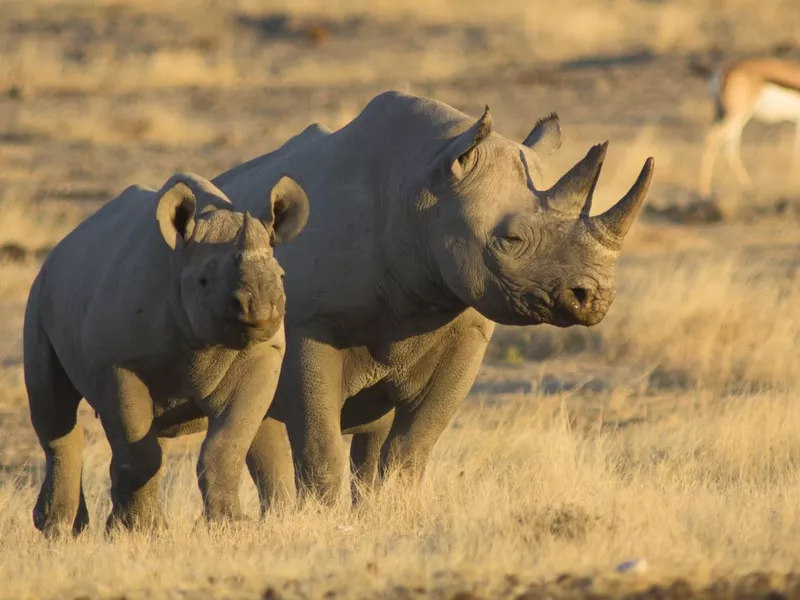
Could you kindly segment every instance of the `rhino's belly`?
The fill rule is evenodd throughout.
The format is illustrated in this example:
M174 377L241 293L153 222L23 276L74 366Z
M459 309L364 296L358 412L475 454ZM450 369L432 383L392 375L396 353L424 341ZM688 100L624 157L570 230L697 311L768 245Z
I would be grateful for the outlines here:
M348 358L345 362L344 383L345 399L353 398L375 388L387 391L395 386L386 385L390 382L401 382L407 379L410 372L436 348L441 336L428 334L412 336L398 341L350 349ZM375 396L375 392L367 395Z
M343 434L352 434L363 433L370 430L370 425L377 422L384 416L393 410L397 401L396 388L389 382L381 382L371 387L364 389L350 398L346 399L341 413L341 428Z
M170 399L169 401L158 403L154 406L154 426L159 437L166 437L171 438L207 430L207 419L200 409L191 401L184 399Z
M473 337L476 329L488 342L493 330L493 324L473 311L469 311L446 326L428 333L409 336L385 346L381 355L364 349L352 356L345 374L346 395L341 415L343 433L358 433L365 431L397 406L406 402L414 402L423 391L434 374L448 358L455 347ZM475 350L482 352L485 347Z

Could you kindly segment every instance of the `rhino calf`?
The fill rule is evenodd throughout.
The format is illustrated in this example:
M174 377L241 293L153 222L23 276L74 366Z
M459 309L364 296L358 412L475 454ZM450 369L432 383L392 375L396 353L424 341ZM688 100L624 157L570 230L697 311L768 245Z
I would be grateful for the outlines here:
M164 460L159 439L208 428L196 468L207 520L241 517L238 488L247 450L273 399L285 348L283 271L273 255L273 246L295 237L304 227L310 210L305 192L294 180L284 176L273 186L258 218L235 211L226 196L207 180L187 173L172 176L158 192L133 185L75 229L53 249L34 282L27 303L24 326L24 371L32 422L46 457L46 474L33 514L35 526L48 534L70 529L79 534L89 522L81 481L83 434L77 423L78 404L84 397L97 413L112 448L111 475L112 511L106 526L153 527L163 522L159 496L159 475Z

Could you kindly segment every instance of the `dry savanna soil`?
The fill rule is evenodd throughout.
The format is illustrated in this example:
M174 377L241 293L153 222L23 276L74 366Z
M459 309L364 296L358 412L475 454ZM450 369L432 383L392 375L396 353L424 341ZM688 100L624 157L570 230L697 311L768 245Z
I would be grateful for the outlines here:
M693 67L720 52L729 57L774 53L800 60L800 11L795 0L504 0L182 1L5 0L0 9L0 598L353 598L800 598L800 353L800 168L791 169L792 125L749 124L744 133L742 157L755 183L750 190L737 187L723 159L717 166L714 198L703 202L694 194L704 136L713 114L707 85ZM344 500L333 508L308 504L259 520L254 486L244 477L241 492L252 522L210 528L199 522L200 502L194 471L200 440L196 435L170 444L162 495L170 527L159 534L105 536L102 527L109 509L109 448L95 415L84 405L79 418L87 434L83 476L93 525L80 539L47 541L32 527L31 512L43 474L43 457L29 422L22 372L21 327L27 290L48 250L80 221L133 182L158 188L176 170L210 176L274 148L314 121L336 129L351 120L371 97L388 88L435 97L477 117L488 103L498 132L521 141L536 119L555 109L561 117L565 145L544 167L548 186L595 142L612 142L595 201L598 212L620 197L650 154L656 157L657 170L648 204L628 239L620 262L617 300L603 323L591 329L500 328L470 396L437 446L425 479L416 487L389 478L384 488L355 509Z

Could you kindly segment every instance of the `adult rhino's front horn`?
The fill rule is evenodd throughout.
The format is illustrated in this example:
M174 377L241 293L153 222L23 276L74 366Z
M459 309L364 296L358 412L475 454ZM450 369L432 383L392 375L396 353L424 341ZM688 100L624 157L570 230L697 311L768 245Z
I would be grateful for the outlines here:
M648 157L636 181L624 197L604 213L589 219L605 239L607 245L618 248L632 225L647 195L654 169L654 157Z
M608 146L608 141L592 147L584 158L574 166L551 187L543 193L549 207L562 212L585 218L598 239L605 245L614 249L618 249L631 226L647 195L654 168L654 158L647 159L635 183L623 198L603 214L593 217L589 217L592 201Z

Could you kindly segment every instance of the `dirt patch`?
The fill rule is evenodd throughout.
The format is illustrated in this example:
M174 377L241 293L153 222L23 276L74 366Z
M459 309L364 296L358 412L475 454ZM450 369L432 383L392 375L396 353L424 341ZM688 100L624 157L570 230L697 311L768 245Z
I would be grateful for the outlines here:
M555 580L540 584L531 585L527 590L515 596L516 600L562 599L625 600L688 600L693 599L718 600L780 600L800 597L800 581L796 574L782 575L760 572L754 572L738 578L720 578L707 585L698 586L683 578L643 585L637 582L628 582L621 580L606 583L596 582L590 577L568 574L559 575Z
M755 572L732 578L720 578L703 585L698 585L684 578L652 582L636 576L614 579L567 573L559 575L551 580L540 582L525 581L523 577L513 574L506 575L503 586L494 586L491 591L483 591L481 582L471 583L463 582L460 574L439 572L432 575L434 585L398 585L383 591L379 597L392 599L439 598L446 600L487 600L491 598L507 598L517 600L645 600L785 600L800 598L799 576L795 574L784 575L764 572ZM269 586L263 590L261 598L265 600L278 600L296 597L297 589L282 590L279 586ZM336 592L330 592L326 597L337 597Z

